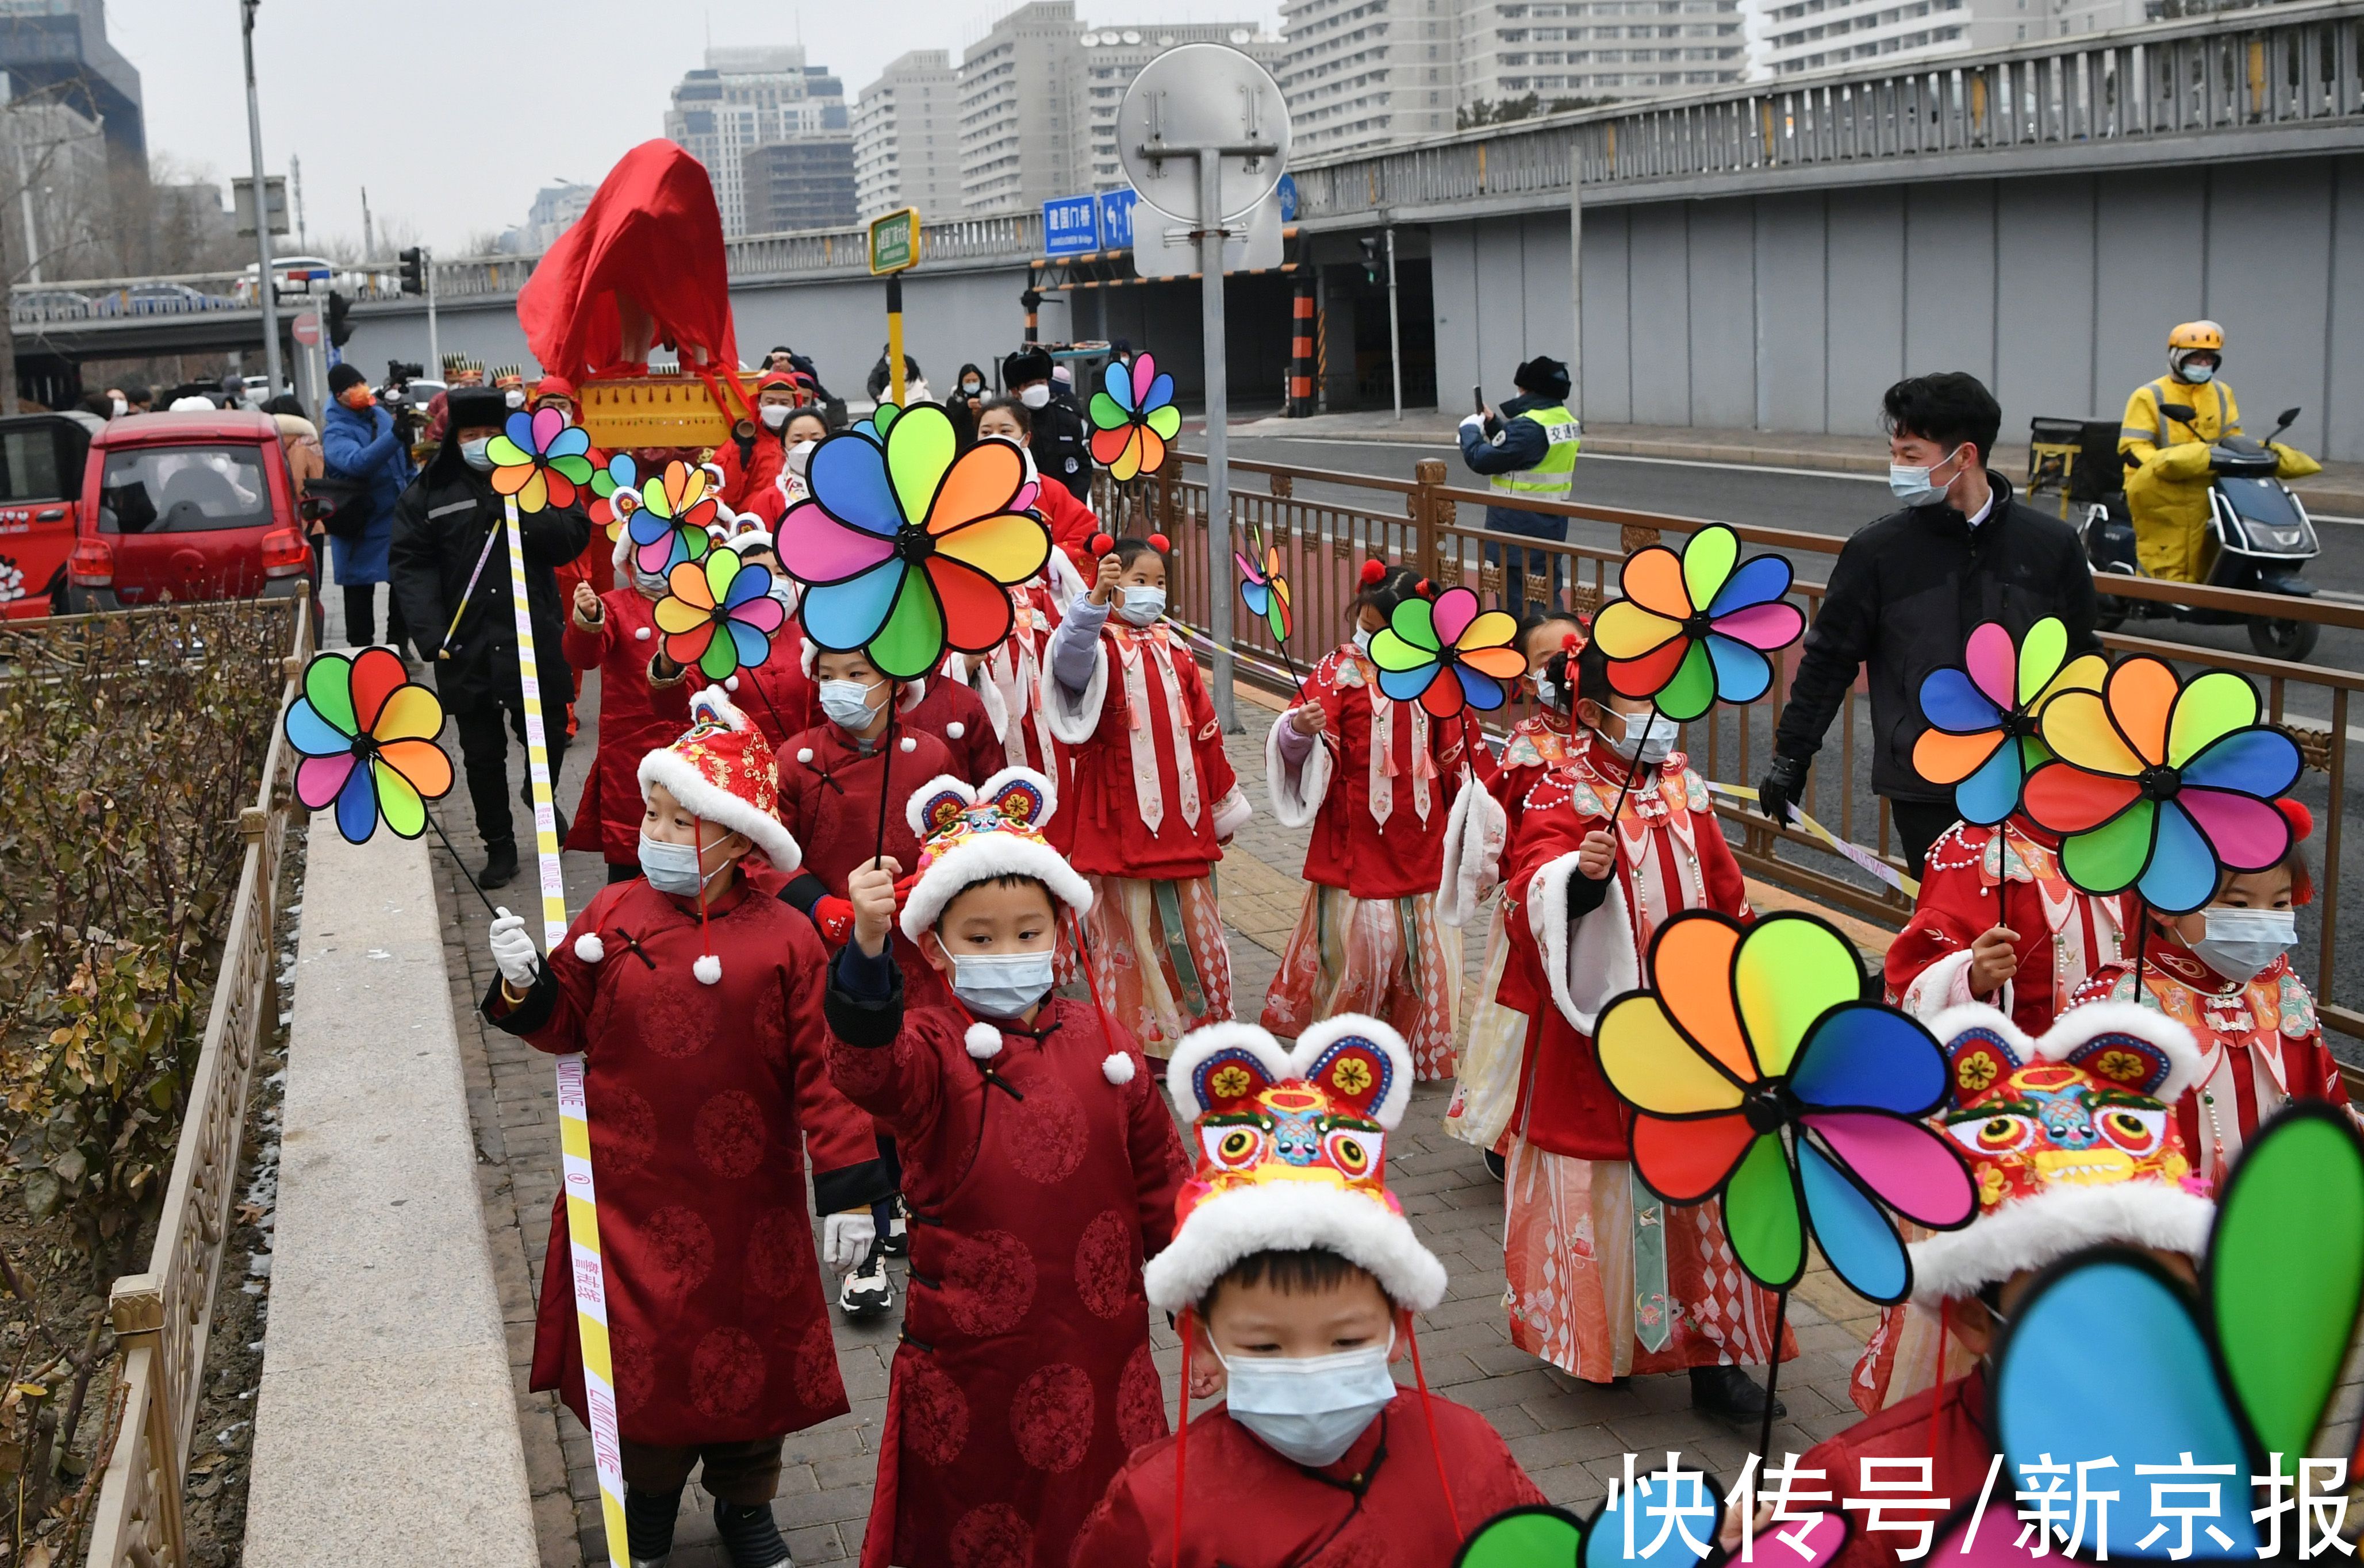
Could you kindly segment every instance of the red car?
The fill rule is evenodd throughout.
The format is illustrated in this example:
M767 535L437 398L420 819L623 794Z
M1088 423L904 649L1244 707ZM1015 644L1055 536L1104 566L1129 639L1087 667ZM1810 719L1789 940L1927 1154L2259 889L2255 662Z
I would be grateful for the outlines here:
M314 557L274 421L254 411L132 416L110 421L91 439L75 511L75 534L58 607L68 614L195 600L290 596L313 575Z
M75 543L75 503L81 495L88 450L94 436L105 423L84 412L38 413L0 418L0 618L39 617L51 613L53 600L65 588L67 562Z

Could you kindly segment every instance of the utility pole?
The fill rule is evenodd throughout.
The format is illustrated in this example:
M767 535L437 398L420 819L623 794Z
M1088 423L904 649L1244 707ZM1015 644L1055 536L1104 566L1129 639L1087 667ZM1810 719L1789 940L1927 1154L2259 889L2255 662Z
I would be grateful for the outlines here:
M300 159L291 151L289 183L299 251L309 251L308 228L305 218L300 172Z
M21 211L28 261L27 281L36 285L42 283L39 261L40 251L34 192L27 168L22 138L12 134L11 138L20 190Z
M365 263L374 259L375 254L373 221L365 185L361 188L362 208L363 222L363 251L362 259Z
M268 195L252 46L255 14L261 0L240 0L241 22L253 186L253 202L259 260L258 285L267 382L266 398L278 395L283 373L279 343Z
M1399 423L1403 417L1403 406L1395 239L1394 229L1391 224L1385 231L1391 366L1395 420Z

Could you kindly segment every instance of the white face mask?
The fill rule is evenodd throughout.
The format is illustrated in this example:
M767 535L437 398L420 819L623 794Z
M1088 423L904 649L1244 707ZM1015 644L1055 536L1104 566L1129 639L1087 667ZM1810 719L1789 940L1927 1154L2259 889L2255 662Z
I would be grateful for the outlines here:
M791 444L788 448L786 455L786 467L799 478L806 478L811 451L818 443L810 439Z
M759 405L757 410L759 419L767 429L777 430L783 428L793 410L789 405L768 403Z
M1162 617L1165 611L1166 596L1164 588L1131 585L1123 589L1123 600L1116 612L1130 623L1139 627L1147 627Z
M831 720L850 730L859 731L867 728L875 714L871 686L862 682L848 680L823 680L819 686L819 701Z
M2194 952L2218 973L2230 980L2246 983L2269 967L2296 941L2295 910L2210 906L2203 911L2205 936L2192 945Z
M1226 1407L1230 1415L1279 1453L1299 1464L1316 1468L1335 1462L1397 1395L1398 1388L1388 1369L1395 1339L1391 1330L1388 1344L1315 1357L1217 1357L1227 1375Z
M1352 640L1358 651L1367 656L1371 641L1375 634L1369 629L1358 627L1352 636Z
M1613 714L1607 716L1619 721L1616 735L1602 731L1603 740L1619 756L1653 765L1666 761L1680 733L1678 722L1659 713Z
M526 395L521 389L512 388L505 391L504 395L507 406L513 409L523 408Z
M952 992L967 1008L984 1018L1017 1018L1048 994L1054 981L1054 954L1047 951L953 956Z
M1046 406L1051 399L1051 392L1048 384L1036 384L1024 388L1019 395L1021 404L1030 409L1038 410Z
M797 602L797 586L793 581L775 572L767 595L781 606L785 614L794 616Z
M122 398L110 399L112 417L120 417L126 416L128 411L128 400Z
M481 473L489 472L494 466L488 453L489 437L462 441L460 450L463 462L472 469Z
M663 598L668 590L667 579L661 575L647 573L633 566L630 570L635 588L644 597L653 601Z
M644 875L654 889L678 897L696 896L710 875L720 873L700 874L700 851L693 845L660 841L642 834L639 841L639 861Z

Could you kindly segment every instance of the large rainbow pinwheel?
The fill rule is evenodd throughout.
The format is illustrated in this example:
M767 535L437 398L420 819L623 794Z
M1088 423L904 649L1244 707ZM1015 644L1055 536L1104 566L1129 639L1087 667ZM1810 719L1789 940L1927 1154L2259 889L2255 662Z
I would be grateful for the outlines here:
M1836 930L1814 917L1782 912L1746 927L1715 911L1691 910L1667 921L1652 942L1649 970L1656 988L1626 993L1600 1015L1595 1040L1600 1067L1614 1093L1636 1112L1630 1135L1634 1168L1650 1189L1675 1204L1694 1204L1722 1194L1723 1227L1743 1270L1767 1288L1786 1292L1803 1273L1809 1229L1834 1270L1859 1296L1890 1304L1911 1294L1910 1258L1883 1206L1931 1229L1957 1229L1976 1214L1976 1191L1959 1154L1920 1119L1944 1099L1947 1080L1944 1052L1924 1026L1901 1011L1861 1000L1863 975L1853 948Z
M619 536L625 520L641 503L636 459L629 451L618 451L610 456L606 465L594 473L589 483L594 498L588 513L595 525L605 527L611 540Z
M2228 671L2206 671L2186 684L2165 662L2145 655L2124 659L2110 671L2100 690L2066 690L2043 707L2039 738L2056 756L2027 776L2025 811L2040 826L2061 836L2061 867L2072 885L2102 895L2132 887L2153 909L2178 914L2198 909L2214 896L2220 868L2237 873L2269 868L2287 853L2292 828L2274 802L2299 776L2301 755L2288 734L2260 724L2258 695L2245 677Z
M1234 560L1242 574L1240 596L1251 615L1265 619L1277 643L1285 643L1293 627L1290 589L1282 570L1282 555L1277 547L1269 546L1263 548L1261 565L1247 553L1234 551ZM1250 552L1256 550L1256 538L1251 529Z
M453 767L435 740L443 724L443 710L433 689L410 682L402 659L387 648L373 647L355 653L324 652L314 656L304 673L303 695L289 706L284 719L284 734L303 758L296 769L296 797L312 811L334 806L338 831L350 842L360 844L373 836L380 817L400 838L417 838L428 824L424 800L442 797L453 785Z
M875 442L882 443L894 422L903 411L899 406L882 399L875 406L872 415L850 427L853 432Z
M1091 439L1092 457L1119 483L1129 482L1143 473L1155 473L1164 462L1166 446L1177 435L1181 415L1173 401L1174 384L1172 375L1156 372L1154 357L1145 350L1136 356L1130 366L1113 360L1104 368L1103 389L1094 394L1087 407L1095 430Z
M1651 545L1628 557L1622 569L1619 598L1602 607L1591 633L1608 659L1611 685L1624 697L1652 699L1658 712L1685 724L1701 717L1717 702L1751 703L1768 690L1773 669L1768 655L1799 639L1805 627L1801 611L1782 601L1792 582L1791 567L1786 558L1769 552L1739 562L1739 539L1730 528L1716 523L1693 533L1680 554L1662 545Z
M788 511L776 536L784 571L807 586L798 612L806 633L823 651L864 650L880 671L896 679L916 679L934 670L947 648L968 653L988 652L1007 636L1013 621L1009 588L1042 571L1052 545L1042 520L1016 508L1028 481L1020 449L1001 440L981 440L956 456L953 429L942 408L922 404L893 418L882 442L843 431L825 439L811 451L807 475L813 494Z
M742 666L760 666L771 656L771 639L785 623L786 610L770 595L771 573L762 564L743 563L734 550L714 550L700 561L680 562L667 575L668 593L654 605L652 617L664 638L665 657L682 666L695 665L710 680L722 681Z
M1912 760L1915 771L1931 783L1953 785L1957 811L1965 820L1988 827L2002 821L2019 806L2025 774L2051 757L2036 735L2037 717L2051 698L2069 689L2099 690L2108 662L2098 653L2067 659L2067 628L2056 617L2037 621L2015 648L2005 627L1990 621L1975 628L1966 643L1964 666L1940 668L1923 681L1919 695L1923 715L1932 727L1916 740Z
M493 437L486 449L493 463L491 482L497 495L515 496L521 512L540 512L547 506L567 507L574 502L577 487L590 484L594 475L588 435L581 427L570 424L558 409L547 406L532 412L521 410L510 414L501 434Z
M1417 701L1435 718L1451 718L1467 706L1489 711L1500 707L1507 696L1506 686L1526 672L1526 661L1512 645L1517 630L1515 619L1501 610L1480 611L1476 593L1457 585L1431 600L1415 595L1398 604L1388 626L1372 637L1369 651L1383 695L1399 701Z
M634 563L648 575L667 575L678 564L704 559L712 542L707 528L719 509L705 473L675 460L641 486L639 506L630 512L627 525L632 541Z

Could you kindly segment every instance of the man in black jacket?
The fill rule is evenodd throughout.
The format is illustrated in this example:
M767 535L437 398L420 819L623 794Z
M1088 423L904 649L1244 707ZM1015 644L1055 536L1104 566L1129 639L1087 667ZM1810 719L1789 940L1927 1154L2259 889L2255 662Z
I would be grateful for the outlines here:
M1088 428L1076 404L1061 395L1052 378L1053 363L1048 353L1032 346L1007 357L1003 363L1003 384L1031 411L1029 448L1040 476L1061 484L1077 499L1089 504L1092 471Z
M2002 413L1990 392L1967 373L1944 373L1901 381L1883 395L1884 424L1891 438L1890 486L1905 507L1855 533L1839 553L1777 728L1772 766L1760 785L1760 806L1784 824L1805 792L1808 767L1862 667L1868 666L1873 790L1888 799L1905 860L1918 877L1930 845L1957 819L1951 788L1923 780L1912 765L1914 744L1926 727L1918 696L1924 679L1939 667L1962 664L1968 635L1982 621L2000 621L2018 641L2036 620L2055 616L2064 623L2070 654L2097 651L2094 585L2076 532L2058 519L2016 501L2008 479L1986 467Z
M455 387L449 396L447 428L437 453L396 505L390 555L392 588L445 707L456 723L466 780L487 862L477 881L487 889L504 886L518 872L518 853L507 789L504 715L522 743L525 738L524 706L507 539L496 537L505 522L505 503L491 486L485 443L499 431L509 412L500 390ZM549 773L554 789L566 743L565 706L570 687L562 649L561 603L553 568L578 556L590 538L589 520L580 505L519 515Z

